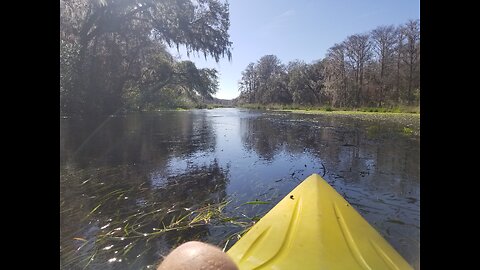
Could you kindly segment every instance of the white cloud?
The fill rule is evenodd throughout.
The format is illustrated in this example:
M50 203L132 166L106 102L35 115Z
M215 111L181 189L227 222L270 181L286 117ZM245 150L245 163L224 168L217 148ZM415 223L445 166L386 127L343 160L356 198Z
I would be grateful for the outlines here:
M268 31L281 26L281 25L287 21L292 17L296 15L296 14L295 10L291 9L290 9L276 16L269 22L265 25L261 27L261 30L265 30Z
M291 9L289 10L288 10L276 17L277 18L281 18L279 19L286 18L296 15L294 14L296 14L295 10Z

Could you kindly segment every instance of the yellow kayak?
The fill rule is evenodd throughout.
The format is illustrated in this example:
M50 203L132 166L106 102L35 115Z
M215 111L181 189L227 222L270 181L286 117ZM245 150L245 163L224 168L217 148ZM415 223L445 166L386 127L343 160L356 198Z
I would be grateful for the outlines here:
M324 180L318 174L313 174L295 188L261 219L236 243L226 252L235 262L240 270L249 269L394 269L413 269L378 232L339 194Z

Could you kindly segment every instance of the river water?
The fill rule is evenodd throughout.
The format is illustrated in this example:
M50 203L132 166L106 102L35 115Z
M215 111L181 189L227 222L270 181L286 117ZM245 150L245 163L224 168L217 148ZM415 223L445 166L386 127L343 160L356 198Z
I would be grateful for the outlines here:
M311 173L321 174L414 268L419 268L420 256L420 132L418 115L338 114L307 115L284 112L258 111L233 108L208 110L168 111L145 113L86 120L71 118L60 119L60 269L155 269L156 264L173 247L190 240L204 241L226 249L232 246L245 226L261 217ZM213 206L225 216L213 216L203 224L162 231L171 224L181 224L180 215Z

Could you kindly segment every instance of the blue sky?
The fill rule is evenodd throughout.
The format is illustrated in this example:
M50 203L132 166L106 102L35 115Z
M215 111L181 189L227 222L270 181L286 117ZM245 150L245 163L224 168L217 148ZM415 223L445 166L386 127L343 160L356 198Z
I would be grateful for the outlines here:
M215 68L219 71L219 90L215 96L218 98L231 99L239 96L238 85L242 72L250 62L255 62L263 56L269 54L273 54L279 57L284 64L296 59L303 60L308 63L324 58L326 51L336 43L342 42L349 35L367 32L381 25L397 25L406 23L408 19L420 19L420 0L414 0L252 0L230 0L230 39L233 43L232 60L222 59L217 63L209 56L206 61L202 54L199 58L192 55L188 58L182 47L178 53L176 49L171 49L172 54L184 60L191 60L200 68L206 67Z

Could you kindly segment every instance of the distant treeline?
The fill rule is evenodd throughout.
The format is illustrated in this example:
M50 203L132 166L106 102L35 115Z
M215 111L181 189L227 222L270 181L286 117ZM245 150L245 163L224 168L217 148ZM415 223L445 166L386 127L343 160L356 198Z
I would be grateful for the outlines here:
M226 1L218 0L201 1L187 0L140 1L108 0L96 1L86 0L60 0L60 115L109 115L125 110L150 110L158 108L171 107L194 106L211 97L218 89L218 75L215 69L197 68L192 61L177 61L167 50L166 45L179 47L181 45L185 46L188 54L195 53L213 57L218 62L221 57L231 58L231 44L228 33L229 25L229 6Z
M265 55L255 63L250 63L242 73L242 77L239 83L240 96L235 100L237 104L253 103L260 104L292 104L320 106L347 107L375 106L418 105L420 96L420 20L411 20L399 26L381 26L367 33L348 36L344 41L329 48L325 58L308 64L300 60L295 60L285 65L274 55Z

